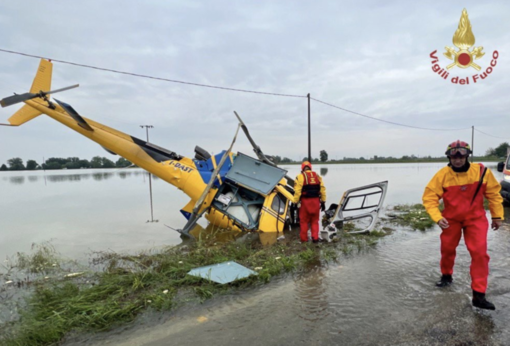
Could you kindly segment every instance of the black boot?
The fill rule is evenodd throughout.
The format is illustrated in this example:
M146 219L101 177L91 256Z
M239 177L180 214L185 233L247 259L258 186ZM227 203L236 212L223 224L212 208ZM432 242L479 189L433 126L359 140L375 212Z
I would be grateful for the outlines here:
M473 294L472 305L481 309L494 310L495 310L495 305L485 299L485 293L481 293L473 290Z
M452 280L453 282L452 275L447 275L443 274L440 279L441 280L436 283L437 288L438 287L442 287L440 288L446 287L452 284Z

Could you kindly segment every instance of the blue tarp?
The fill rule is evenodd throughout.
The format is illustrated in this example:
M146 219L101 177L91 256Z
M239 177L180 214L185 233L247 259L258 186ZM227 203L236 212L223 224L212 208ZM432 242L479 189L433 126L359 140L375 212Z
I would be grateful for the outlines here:
M187 274L200 277L222 284L228 283L239 279L247 277L251 275L258 275L255 271L249 269L233 261L230 261L217 264L196 268L188 272Z

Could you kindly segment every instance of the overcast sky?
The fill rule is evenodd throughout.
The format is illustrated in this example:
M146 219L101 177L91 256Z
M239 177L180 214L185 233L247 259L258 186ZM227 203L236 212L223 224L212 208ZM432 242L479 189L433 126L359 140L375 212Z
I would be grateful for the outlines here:
M320 150L326 150L330 158L417 155L442 155L448 142L459 139L471 142L471 126L495 137L475 132L475 155L505 142L509 131L510 1L439 1L435 2L389 1L127 1L90 0L84 1L0 1L0 48L66 61L187 82L273 93L304 95L379 119L421 127L443 129L470 128L466 130L432 131L401 127L365 118L312 101L312 155L318 158ZM307 99L234 92L134 77L54 62L53 89L79 83L81 87L61 94L56 97L70 104L82 115L140 138L146 137L139 124L155 125L150 132L151 142L186 156L192 156L196 144L215 154L229 146L236 129L234 110L240 114L264 152L298 160L307 155ZM78 157L88 159L98 155L117 160L93 142L43 115L19 127L0 127L0 164L13 157L41 162L43 157ZM467 9L476 41L474 47L483 46L485 56L475 61L483 70L490 66L493 51L499 51L498 63L486 79L473 84L472 75L481 73L472 68L452 68L446 81L433 72L430 53L436 49L440 67L445 67L452 62L443 55L445 46L451 46L463 8ZM0 52L0 97L28 91L39 63L38 59ZM240 136L233 150L253 154L248 141ZM0 108L0 123L4 123L20 106ZM471 78L469 85L454 85L449 80L455 76Z

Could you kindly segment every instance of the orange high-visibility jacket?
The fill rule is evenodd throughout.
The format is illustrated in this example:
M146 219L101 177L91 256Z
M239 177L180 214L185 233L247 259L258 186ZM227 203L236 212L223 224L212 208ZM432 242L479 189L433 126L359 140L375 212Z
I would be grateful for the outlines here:
M488 168L481 186L474 200L473 200L481 175L482 165L471 163L468 171L457 173L450 166L445 167L438 171L428 184L425 189L423 196L423 204L433 221L437 223L441 218L452 219L461 222L465 220L478 218L485 215L485 211L483 205L483 196L489 201L489 207L492 219L503 219L504 213L502 204L503 200L500 194L501 187L499 183L495 178L492 172ZM438 207L440 199L443 199L444 209L442 214Z
M303 188L305 184L305 178L307 177L308 183L315 184L320 184L320 199L322 202L326 202L326 189L321 177L313 171L305 171L297 176L295 181L294 192L294 198L293 203L297 204L300 200ZM318 182L310 181L314 179L318 179ZM309 174L306 177L305 174Z

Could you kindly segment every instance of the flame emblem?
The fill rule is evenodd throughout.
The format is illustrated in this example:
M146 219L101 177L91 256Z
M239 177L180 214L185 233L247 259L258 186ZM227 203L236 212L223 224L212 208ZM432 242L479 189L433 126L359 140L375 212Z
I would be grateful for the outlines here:
M452 47L445 46L446 52L442 54L454 62L446 67L448 70L456 66L464 69L470 67L472 67L479 71L481 67L473 62L474 60L482 57L486 53L482 52L483 47L476 47L471 51L468 49L475 44L475 39L468 16L467 10L463 9L458 28L453 37L453 43L459 50L457 51Z

